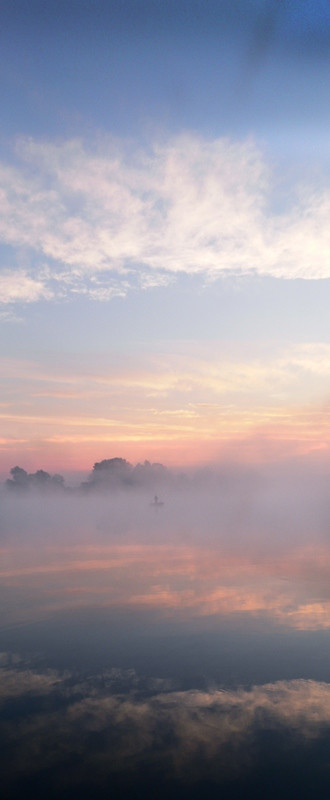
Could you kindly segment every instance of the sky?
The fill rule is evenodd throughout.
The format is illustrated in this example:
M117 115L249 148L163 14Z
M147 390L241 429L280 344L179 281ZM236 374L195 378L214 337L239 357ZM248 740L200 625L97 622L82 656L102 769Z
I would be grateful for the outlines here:
M148 459L176 466L230 461L251 464L302 458L329 459L330 334L329 323L330 256L329 83L330 8L327 0L207 0L47 0L17 0L0 6L0 380L0 473L4 478L16 463L30 471L40 468L63 472L88 472L95 461L120 456L133 462Z

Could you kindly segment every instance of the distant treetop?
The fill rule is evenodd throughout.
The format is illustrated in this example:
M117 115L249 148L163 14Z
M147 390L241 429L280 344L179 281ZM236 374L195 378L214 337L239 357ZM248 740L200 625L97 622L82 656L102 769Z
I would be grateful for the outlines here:
M23 468L16 466L10 470L11 478L6 480L6 486L9 490L18 491L27 491L32 488L43 490L47 489L52 490L64 489L64 479L60 474L55 474L52 476L47 472L41 469L38 470L34 473L28 474Z
M80 484L80 489L85 492L101 489L110 491L116 489L128 488L132 487L149 489L154 492L161 486L173 482L173 475L166 467L159 463L152 463L147 460L134 466L125 459L120 457L107 458L95 463L88 479ZM62 490L69 491L65 486L64 478L58 474L52 475L42 469L30 474L23 468L16 466L10 470L11 478L7 479L5 485L11 491L23 492L33 489L40 491Z
M94 464L93 469L89 477L88 481L82 484L82 488L86 491L100 488L105 489L136 487L156 488L159 484L170 480L170 474L166 467L158 463L151 463L147 460L134 466L125 459L117 457L109 459L105 459Z

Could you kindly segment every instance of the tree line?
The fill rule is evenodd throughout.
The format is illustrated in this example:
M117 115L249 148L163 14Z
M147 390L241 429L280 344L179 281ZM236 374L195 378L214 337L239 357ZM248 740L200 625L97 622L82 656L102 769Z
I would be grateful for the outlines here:
M147 460L134 466L125 459L116 457L95 462L87 480L82 482L76 489L86 494L98 490L108 490L120 488L138 487L154 488L161 484L170 483L174 478L168 469L160 463L151 463ZM30 474L20 466L15 466L10 471L11 477L5 481L6 488L10 491L22 493L32 490L37 490L43 492L67 492L73 490L66 486L63 476L57 473L52 475L42 469Z

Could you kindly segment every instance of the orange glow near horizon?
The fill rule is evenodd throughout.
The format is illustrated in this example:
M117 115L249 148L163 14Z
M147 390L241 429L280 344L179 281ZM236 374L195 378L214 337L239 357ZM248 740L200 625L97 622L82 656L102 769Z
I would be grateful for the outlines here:
M75 472L85 474L91 471L94 463L106 458L121 457L133 464L147 460L160 463L173 468L188 468L196 466L229 464L260 465L304 456L327 458L330 454L330 447L322 436L306 436L302 438L289 438L275 434L273 431L259 431L247 438L225 439L174 440L158 439L137 442L113 439L87 442L83 441L77 442L63 441L62 443L45 441L41 442L14 441L0 445L0 474L4 480L13 466L20 465L30 473L41 468L52 473L60 473Z
M258 421L255 416L233 413L226 428L220 418L218 430L214 419L214 433L208 432L206 437L202 426L194 431L190 427L186 430L168 428L165 436L155 430L147 432L147 421L139 434L129 431L123 436L119 426L109 434L108 429L103 432L100 424L97 435L89 434L84 419L77 419L75 436L67 430L65 420L58 420L54 428L62 428L62 433L47 434L50 423L34 420L39 429L39 437L28 438L28 431L23 420L17 419L17 427L22 429L22 437L3 438L0 443L0 471L5 476L13 465L18 464L31 471L41 468L54 472L71 471L85 472L91 470L95 461L120 456L133 463L146 460L161 462L168 466L179 467L231 461L244 464L259 464L316 453L329 454L329 422L327 413L307 414L296 408L286 414L276 415L265 426L254 424ZM44 438L40 435L42 427L46 427Z
M218 343L172 342L166 352L138 352L133 360L126 355L106 362L87 356L67 364L65 370L56 366L51 370L41 363L7 359L1 360L2 384L0 458L0 470L4 476L16 463L31 471L41 468L51 471L89 471L95 461L120 455L133 463L146 460L159 461L171 467L218 462L224 459L245 463L259 463L307 454L326 448L329 441L328 380L329 348L323 344L293 346L269 351L255 345L255 350L247 356L242 345L240 352L233 352Z

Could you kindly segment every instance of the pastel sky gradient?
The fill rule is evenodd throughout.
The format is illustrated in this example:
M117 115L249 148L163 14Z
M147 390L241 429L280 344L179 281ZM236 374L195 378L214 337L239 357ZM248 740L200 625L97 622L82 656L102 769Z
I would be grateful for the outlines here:
M246 463L329 454L330 338L330 194L329 95L330 9L326 0L236 0L110 0L20 0L2 5L0 13L1 92L0 177L0 471L3 476L17 463L29 470L88 471L96 460L120 455L134 462L145 458L180 465L229 459Z

